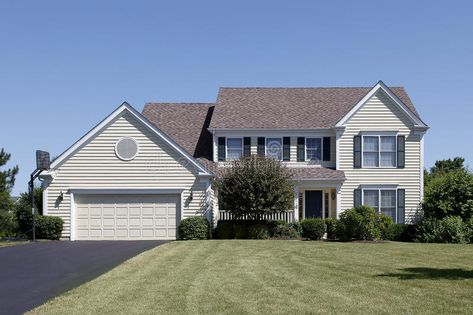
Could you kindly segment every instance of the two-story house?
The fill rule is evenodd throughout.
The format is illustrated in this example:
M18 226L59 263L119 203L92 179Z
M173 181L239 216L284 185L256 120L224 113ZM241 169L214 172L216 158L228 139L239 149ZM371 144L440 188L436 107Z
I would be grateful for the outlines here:
M404 89L397 87L389 88L380 81L372 88L221 88L216 103L148 103L141 114L126 103L122 105L51 163L51 170L42 173L44 188L44 213L62 217L65 222L63 237L73 239L172 239L176 237L176 227L182 218L203 214L214 223L227 214L218 207L218 202L211 180L234 159L254 154L278 159L293 172L296 185L293 208L284 215L289 221L312 217L337 217L346 209L363 204L369 205L400 223L408 222L416 212L423 195L423 137L428 128L419 115Z

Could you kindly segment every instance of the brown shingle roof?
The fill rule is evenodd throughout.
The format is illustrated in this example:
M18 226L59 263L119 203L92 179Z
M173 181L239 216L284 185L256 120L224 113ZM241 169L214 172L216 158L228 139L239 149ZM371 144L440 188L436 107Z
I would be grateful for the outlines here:
M220 88L218 97L210 128L272 128L277 129L281 128L296 129L330 128L335 126L337 122L347 114L371 89L370 87L357 87L353 88ZM408 108L418 115L415 108L403 87L391 87L391 91L395 93Z
M294 179L298 180L309 179L322 179L341 180L345 179L344 171L337 170L321 167L292 167L288 169L294 174Z
M142 115L154 124L192 155L202 162L212 159L212 134L207 130L211 119L214 108L214 103L146 103Z

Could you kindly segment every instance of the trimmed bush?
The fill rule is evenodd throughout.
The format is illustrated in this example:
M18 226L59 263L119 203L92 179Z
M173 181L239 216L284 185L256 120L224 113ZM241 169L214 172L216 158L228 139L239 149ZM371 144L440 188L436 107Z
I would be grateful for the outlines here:
M18 225L14 214L10 212L0 210L0 238L3 237L12 237L16 236L18 229Z
M38 239L42 239L59 240L63 229L63 222L62 218L53 216L45 216L39 215L35 217L36 236Z
M473 217L471 218L465 222L466 230L467 241L470 243L473 243Z
M306 219L302 220L301 224L302 228L302 237L313 240L318 240L322 238L325 233L325 223L323 219L319 218L308 218L310 219Z
M394 236L390 234L394 232L394 231L392 227L394 224L392 218L383 214L378 214L377 219L377 224L380 231L381 239L386 240L391 240Z
M302 229L301 222L299 221L294 221L296 222L292 222L288 224L288 226L293 228L297 233L299 235L296 237L301 237L302 233Z
M336 229L337 219L335 218L326 218L325 220L327 236L327 239L335 239L335 235Z
M444 218L441 220L430 217L425 218L420 221L417 226L415 240L419 242L430 243L463 243L467 242L469 237L467 224L465 224L459 216L450 216Z
M301 233L297 230L295 229L293 225L289 224L285 224L287 225L280 225L278 226L273 230L272 237L276 238L289 239L293 239L301 237Z
M359 207L350 209L343 212L340 216L340 218L336 225L336 237L342 241L359 240L370 240L379 239L381 236L381 232L379 226L379 217L373 208L364 205Z
M237 239L248 239L248 224L243 222L243 223L238 224L234 225L234 238Z
M218 221L216 229L215 228L214 238L221 239L233 239L235 235L233 222L229 221Z
M269 230L267 226L268 225L258 224L253 224L255 225L250 225L248 228L248 234L247 234L249 239L268 239L270 236Z
M201 216L196 217L192 217L184 219L180 222L178 231L180 240L198 240L207 239L209 236L209 224L206 218Z

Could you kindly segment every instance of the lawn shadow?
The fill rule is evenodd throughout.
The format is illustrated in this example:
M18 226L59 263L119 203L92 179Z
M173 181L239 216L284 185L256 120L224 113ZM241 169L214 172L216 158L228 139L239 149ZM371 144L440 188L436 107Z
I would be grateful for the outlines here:
M383 277L394 277L402 280L425 279L433 279L431 280L439 279L456 280L473 279L473 270L468 270L457 268L446 269L438 268L415 267L413 268L405 268L399 269L400 273L390 273L378 275L378 276Z

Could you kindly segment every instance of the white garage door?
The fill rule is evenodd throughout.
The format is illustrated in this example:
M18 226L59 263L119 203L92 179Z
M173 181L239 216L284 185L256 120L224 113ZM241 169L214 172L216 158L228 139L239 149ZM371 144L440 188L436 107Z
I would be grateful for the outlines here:
M176 224L180 198L179 195L130 195L122 194L120 195L76 195L75 200L76 216L75 220L76 232L76 239L81 240L122 239L176 239Z

